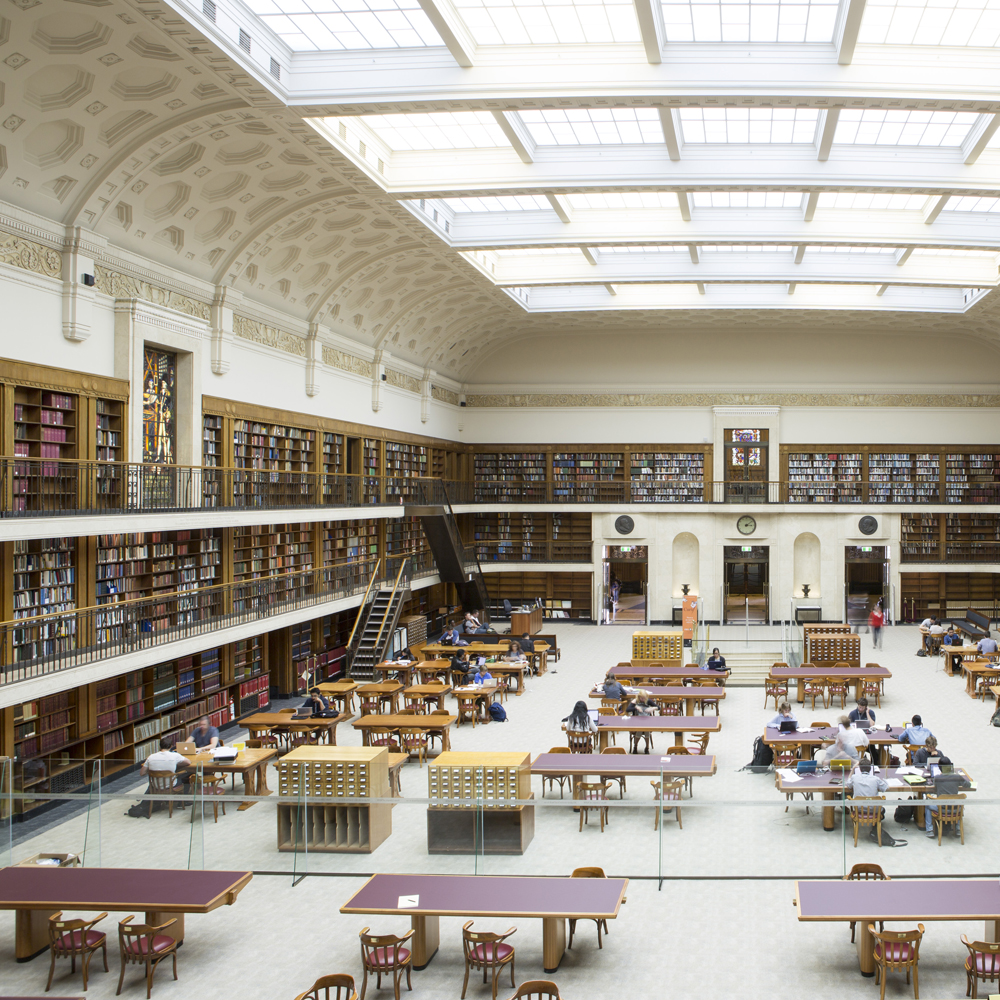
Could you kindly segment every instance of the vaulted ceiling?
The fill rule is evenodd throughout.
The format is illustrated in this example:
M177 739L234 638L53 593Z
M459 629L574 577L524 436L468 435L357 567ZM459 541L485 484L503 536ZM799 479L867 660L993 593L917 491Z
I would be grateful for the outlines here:
M179 0L14 0L0 23L0 200L52 220L97 233L115 247L214 286L231 285L252 300L461 380L509 342L544 333L694 332L734 325L761 336L775 328L941 334L998 340L997 257L1000 252L1000 102L994 98L1000 52L977 21L976 38L987 45L864 43L865 3L805 4L806 26L782 47L779 28L799 16L777 2L776 39L751 37L700 41L698 16L684 29L685 4L604 4L599 24L585 6L454 6L446 2L370 4L361 14L331 0L322 21L289 20L283 0L189 4ZM567 30L567 10L585 27Z

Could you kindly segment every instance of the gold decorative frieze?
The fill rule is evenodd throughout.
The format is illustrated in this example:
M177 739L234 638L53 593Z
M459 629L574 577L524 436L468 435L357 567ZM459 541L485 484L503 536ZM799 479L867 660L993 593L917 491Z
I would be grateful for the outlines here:
M405 373L387 367L385 370L387 384L404 389L411 392L420 394L420 384L418 379Z
M305 357L306 353L306 347L304 339L259 322L234 314L233 321L233 333L237 337L274 348L296 356Z
M460 402L460 398L459 393L453 391L446 388L441 387L432 384L431 389L431 393L433 398L439 401L448 403L452 405L458 406Z
M1000 395L945 393L941 394L825 393L647 393L625 394L564 394L554 393L510 394L488 393L466 395L467 406L485 408L695 407L737 405L804 407L931 407L957 408L1000 407Z
M360 375L370 379L373 375L373 366L372 362L324 345L322 351L322 359L325 364L338 369Z
M61 254L57 251L13 234L0 232L0 263L4 263L45 276L57 278L61 276L62 266Z
M162 288L139 278L114 271L97 264L95 268L96 286L97 290L120 299L139 299L153 303L202 320L208 321L210 317L210 306L206 303L195 300L174 291Z

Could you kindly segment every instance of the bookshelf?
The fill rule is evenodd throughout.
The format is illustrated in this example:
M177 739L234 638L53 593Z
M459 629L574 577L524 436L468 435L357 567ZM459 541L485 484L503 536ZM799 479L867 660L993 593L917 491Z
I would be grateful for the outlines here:
M386 498L403 496L409 492L405 480L416 477L426 477L428 473L428 450L426 446L385 441L385 471L386 481L385 488Z
M831 453L827 452L788 452L787 460L788 501L816 503L829 502L861 502L863 490L862 481L862 456L860 452Z
M69 611L77 607L77 548L75 539L65 538L19 540L12 543L12 567L11 590L13 619L25 619L51 613ZM71 623L51 622L13 633L12 657L14 662L23 662L75 648L76 636Z
M323 522L321 530L323 566L347 562L363 562L370 558L378 558L378 522L371 519L355 519L346 521L331 521Z
M484 579L493 607L501 607L504 598L516 606L526 601L532 602L537 598L541 598L545 608L544 618L592 619L591 601L593 573L553 572L513 572L491 573L485 572Z
M676 451L660 452L631 452L630 459L631 497L634 502L704 502L705 453Z
M366 502L373 503L381 503L380 477L382 473L381 457L382 453L381 448L382 442L374 438L363 438L362 443L362 465L363 485L363 495Z
M902 514L901 519L901 562L918 562L937 561L941 558L940 535L940 517L936 514Z
M275 471L310 472L315 440L315 431L284 425L237 419L233 423L234 462L236 468L265 469Z
M520 499L545 499L545 483L548 477L549 460L546 452L499 452L495 453L478 453L474 456L475 494L477 501L509 502ZM533 483L540 484L534 488L529 485Z
M311 569L313 565L312 538L311 526L303 524L278 524L280 525L242 526L234 529L233 548L233 573L235 582Z
M601 485L624 481L624 454L611 452L557 452L552 455L553 501L596 502L606 500L621 500L623 490Z
M1000 498L1000 455L990 452L977 452L963 453L949 452L944 455L945 465L945 500L950 503L996 503Z
M94 402L95 443L94 456L99 463L120 463L125 460L124 441L124 404L116 400L97 398ZM104 498L103 503L112 508L124 506L124 480L122 468L114 466L103 466L98 469L96 475L98 494Z
M900 575L900 589L903 618L910 621L919 621L930 615L941 617L961 617L966 609L970 607L994 619L1000 615L1000 574L983 572L925 572L919 573L905 572Z
M207 468L216 468L224 465L223 417L206 413L203 417L202 444L202 465ZM215 507L219 505L221 492L221 477L216 473L204 472L202 482L203 507Z
M1000 562L1000 519L999 515L976 512L962 513L947 513L945 527L945 560L949 562L980 562L995 563Z
M427 550L428 546L419 517L405 517L396 519L387 519L385 523L386 527L386 556L415 555Z
M76 505L76 477L73 468L59 465L59 460L78 458L77 446L78 396L70 394L17 386L14 390L13 418L14 456L37 460L52 459L51 463L16 466L12 484L12 501L16 510L34 510L43 507L73 509Z
M476 554L480 562L546 560L546 543L551 515L530 513L501 512L497 513L476 513L473 534L475 541L488 544L476 544Z
M327 497L334 496L336 488L336 483L325 478L340 475L346 472L346 462L345 439L344 435L331 432L322 432L321 441L321 471L324 475L322 490L323 496Z

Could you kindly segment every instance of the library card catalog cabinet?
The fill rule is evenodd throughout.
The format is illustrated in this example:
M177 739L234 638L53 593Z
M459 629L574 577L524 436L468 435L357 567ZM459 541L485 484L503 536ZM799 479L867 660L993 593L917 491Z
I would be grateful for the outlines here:
M532 798L530 774L530 754L519 752L494 753L449 751L439 754L428 766L429 797L433 802L428 808L428 854L523 854L534 835L534 805L511 805L510 800L527 800Z
M386 799L390 797L387 748L373 748L325 746L303 746L290 751L277 764L280 797L298 801L279 803L277 813L279 851L308 851L342 853L371 853L391 834L391 804L383 802L338 804L332 800L366 798ZM322 803L321 799L330 799L330 805Z
M683 652L683 633L677 629L672 631L654 631L634 632L632 636L632 661L638 661L662 663L666 666L681 665Z

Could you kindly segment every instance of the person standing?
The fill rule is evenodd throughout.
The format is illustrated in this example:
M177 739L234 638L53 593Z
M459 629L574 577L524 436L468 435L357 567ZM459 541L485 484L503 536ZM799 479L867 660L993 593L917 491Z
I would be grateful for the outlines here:
M882 630L884 623L884 614L881 607L881 600L876 603L869 616L869 625L871 629L874 649L882 649Z

